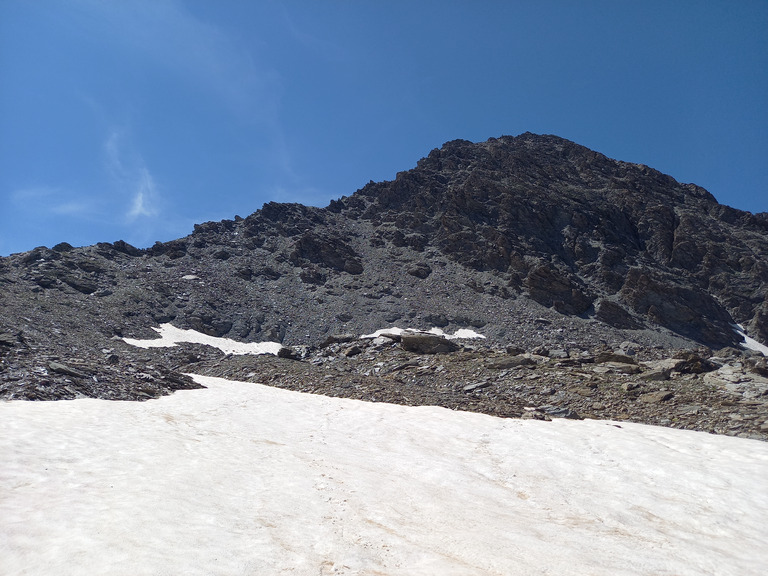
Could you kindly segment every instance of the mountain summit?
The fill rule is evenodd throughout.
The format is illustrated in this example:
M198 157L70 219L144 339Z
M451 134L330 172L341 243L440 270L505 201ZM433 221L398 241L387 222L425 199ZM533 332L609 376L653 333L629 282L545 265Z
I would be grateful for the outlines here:
M419 252L431 249L469 269L491 272L508 291L528 297L563 314L589 316L619 328L661 326L693 340L715 346L733 342L731 324L740 322L758 339L768 342L768 213L753 215L718 204L713 196L699 186L681 183L646 166L616 161L564 139L527 133L517 137L504 137L477 144L464 141L449 142L420 161L414 170L398 174L395 181L368 185L353 196L331 204L330 210L374 225L373 240L381 245L407 246Z
M27 347L31 357L65 358L113 348L112 338L154 336L152 328L164 323L210 335L248 342L272 341L291 346L315 346L340 333L365 334L389 326L475 330L486 336L488 345L532 347L614 347L627 340L646 347L681 348L737 346L743 341L734 324L760 342L768 343L768 213L752 214L719 204L709 192L693 184L683 184L647 166L617 161L562 138L527 133L474 143L462 140L450 141L389 182L372 183L324 208L270 202L249 217L201 224L187 237L139 250L122 241L74 249L65 243L0 259L0 349ZM0 380L17 377L25 360L18 358L15 370L0 370ZM172 369L153 359L156 369Z

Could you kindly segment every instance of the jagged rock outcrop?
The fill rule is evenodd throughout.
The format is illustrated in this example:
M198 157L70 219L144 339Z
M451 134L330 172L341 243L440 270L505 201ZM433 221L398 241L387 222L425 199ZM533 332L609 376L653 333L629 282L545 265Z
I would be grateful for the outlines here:
M659 325L710 346L726 343L731 337L733 320L746 325L754 336L766 342L768 327L764 321L768 283L768 214L753 215L720 205L708 191L691 184L682 184L648 167L617 161L558 137L525 134L516 138L504 137L477 144L453 140L418 163L416 169L398 174L393 182L370 184L353 196L331 205L333 209L374 223L377 237L385 239L420 237L419 247L433 246L448 257L472 269L497 271L512 288L526 287L532 299L566 314L584 314L592 309L596 296L614 297L612 308L620 306L638 318L625 317L618 324L625 326L640 323Z

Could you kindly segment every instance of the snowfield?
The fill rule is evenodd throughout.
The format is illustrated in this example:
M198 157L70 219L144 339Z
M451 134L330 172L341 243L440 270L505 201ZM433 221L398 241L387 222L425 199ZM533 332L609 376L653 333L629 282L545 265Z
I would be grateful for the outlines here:
M768 356L768 346L765 345L748 336L741 325L735 324L737 325L733 325L734 330L737 334L743 338L743 342L740 344L743 348L752 350L757 351L761 353L765 356Z
M156 339L141 339L123 338L124 341L130 345L143 348L159 348L176 346L180 343L197 343L211 346L220 350L226 354L242 355L251 354L255 355L268 354L277 355L282 347L281 343L269 342L247 343L225 338L210 336L194 330L178 328L169 323L151 328L161 336Z
M243 355L251 354L256 355L268 354L275 355L283 348L282 344L275 342L257 342L247 343L226 338L210 336L191 329L180 329L169 323L151 328L159 334L161 338L149 339L122 338L126 343L133 346L144 348L159 348L176 346L181 343L195 343L207 345L218 349L226 354ZM376 331L375 333L361 336L360 339L371 339L384 335L401 335L405 333L427 333L442 336L450 340L459 339L482 339L486 337L470 329L459 329L453 334L448 334L438 328L433 328L428 331L423 331L415 329L403 329L395 327Z
M504 419L431 407L408 407L310 395L258 385L196 376L208 389L183 391L143 403L87 399L53 402L0 402L0 572L5 575L369 575L669 575L761 575L767 573L768 443L627 423L559 420L548 422Z
M125 342L136 347L149 348L156 348L176 346L181 343L195 343L208 345L218 349L227 354L243 355L250 354L256 355L267 354L277 355L279 351L283 346L276 342L258 342L247 343L226 338L210 336L191 329L181 329L168 323L151 328L159 334L161 338L151 339L144 339L122 338ZM485 339L485 336L470 329L462 328L451 334L444 332L441 328L434 327L427 331L410 328L389 327L391 328L380 329L373 333L360 336L361 339L372 339L387 335L398 336L409 333L424 333L438 335L450 340L461 339ZM743 338L742 347L760 352L768 357L768 347L747 336L741 325L733 325L734 331Z
M449 340L462 339L485 339L485 336L470 329L462 328L451 334L444 332L441 328L434 327L427 331L411 328L402 329L396 326L394 327L380 329L373 333L360 336L361 339L373 339L382 336L389 336L387 335L399 336L410 333L414 334L423 333L441 336Z

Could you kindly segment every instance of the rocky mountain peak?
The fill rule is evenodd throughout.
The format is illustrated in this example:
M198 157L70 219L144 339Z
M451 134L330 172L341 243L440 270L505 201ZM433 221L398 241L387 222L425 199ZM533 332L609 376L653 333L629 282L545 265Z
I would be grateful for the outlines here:
M506 136L477 144L462 140L450 141L389 182L371 183L352 196L331 204L330 210L372 223L375 241L408 246L420 252L429 246L465 267L502 274L511 289L526 291L536 301L566 314L591 314L615 326L630 327L650 321L706 344L724 343L730 338L734 302L748 300L749 320L738 314L762 340L768 336L764 322L765 299L754 295L766 293L765 274L766 235L765 218L722 206L704 188L680 182L646 166L617 161L562 138L527 133L516 137Z
M755 215L721 205L704 188L680 182L646 166L618 161L559 137L526 133L474 143L462 140L448 142L390 181L369 184L323 208L270 202L249 217L199 224L189 236L140 250L122 241L77 248L64 243L0 259L0 301L3 307L0 331L59 362L75 349L110 349L112 337L152 337L152 328L164 323L214 336L249 342L274 341L293 346L316 346L334 334L366 334L388 326L454 331L470 327L483 333L489 346L591 350L596 347L615 348L627 340L649 349L739 346L743 337L732 328L737 323L754 339L768 343L768 214Z

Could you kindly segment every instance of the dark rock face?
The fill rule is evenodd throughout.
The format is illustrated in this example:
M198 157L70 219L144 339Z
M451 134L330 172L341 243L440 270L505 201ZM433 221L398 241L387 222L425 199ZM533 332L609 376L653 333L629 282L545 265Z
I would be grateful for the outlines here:
M363 273L363 266L356 252L342 237L332 234L319 234L313 231L307 231L297 240L290 255L291 262L296 265L308 262L322 265L337 271L343 271L355 275Z
M136 391L149 389L138 365L144 352L120 351L120 363L99 370L101 350L115 348L114 337L154 337L151 327L166 322L212 335L247 341L273 340L289 345L318 345L333 334L365 334L391 325L416 328L477 328L493 343L527 349L563 350L576 341L584 350L631 340L648 347L679 348L739 346L731 324L740 323L752 338L768 343L768 214L750 214L718 204L708 192L692 184L684 184L645 166L616 161L559 137L525 134L480 142L450 141L389 182L373 183L323 209L271 202L249 217L197 225L190 236L141 250L121 241L74 249L65 242L0 259L0 390L19 382L81 381L82 394L104 396L102 375L125 376L127 388L111 397L137 398ZM190 383L174 381L176 370L189 362L152 357L157 394ZM89 375L85 379L49 370L52 361ZM76 367L71 359L79 359L89 370ZM55 397L44 390L37 397Z
M595 317L599 320L612 327L626 329L639 329L641 326L623 307L615 302L608 300L601 300L597 306L595 312Z
M401 337L401 345L404 350L421 354L436 354L453 352L458 350L462 347L455 342L434 334L423 334L417 333L415 334L403 334Z
M546 265L539 265L530 270L524 284L528 289L530 297L534 300L546 306L552 306L559 312L563 314L581 314L585 312L591 307L593 299L582 291L577 285L564 275L556 270Z
M461 141L450 142L418 163L416 170L398 174L396 181L368 185L356 195L342 201L348 211L376 224L378 236L385 237L393 226L407 237L409 231L426 237L441 253L470 268L498 271L510 286L524 285L531 298L564 314L582 314L590 310L597 295L616 298L600 316L616 327L659 325L705 344L720 345L731 339L731 320L743 322L758 339L766 340L765 308L767 292L768 218L719 205L707 191L694 185L686 185L645 166L618 162L558 137L525 134L516 138L504 137L477 144ZM618 312L626 307L637 317Z

